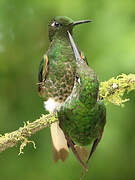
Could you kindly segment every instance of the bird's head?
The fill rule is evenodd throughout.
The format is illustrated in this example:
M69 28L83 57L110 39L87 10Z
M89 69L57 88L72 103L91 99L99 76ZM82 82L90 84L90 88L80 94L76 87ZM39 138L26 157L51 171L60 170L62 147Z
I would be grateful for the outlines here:
M57 16L51 20L48 25L49 27L49 38L51 42L54 38L54 37L58 38L57 37L61 38L64 37L68 37L67 32L68 30L72 35L72 30L74 26L85 23L91 22L91 20L84 20L78 21L74 21L71 19L65 16Z

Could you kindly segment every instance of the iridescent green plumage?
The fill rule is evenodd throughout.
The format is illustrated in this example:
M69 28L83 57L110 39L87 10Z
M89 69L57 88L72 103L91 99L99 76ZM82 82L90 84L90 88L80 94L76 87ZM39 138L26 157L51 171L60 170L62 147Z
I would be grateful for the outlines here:
M90 155L88 159L90 158L101 138L105 123L106 123L106 109L102 101L98 100L99 84L99 82L95 73L86 63L87 62L83 61L79 54L75 45L76 44L72 44L74 53L75 53L77 67L76 72L76 79L75 81L73 90L71 94L67 99L58 112L59 122L60 120L60 126L66 135L67 139L71 139L73 143L80 146L84 146L88 145L93 142L93 146ZM71 147L73 151L74 151L74 147ZM72 38L71 35L70 38ZM70 42L73 43L75 42Z
M69 135L75 144L82 146L88 145L94 140L100 136L101 132L102 131L105 124L105 108L103 103L98 100L97 100L99 84L95 74L93 70L89 67L87 65L84 61L77 69L78 79L80 77L79 82L76 80L74 88L71 95L70 96L63 105L60 109L59 113L59 119L61 128Z

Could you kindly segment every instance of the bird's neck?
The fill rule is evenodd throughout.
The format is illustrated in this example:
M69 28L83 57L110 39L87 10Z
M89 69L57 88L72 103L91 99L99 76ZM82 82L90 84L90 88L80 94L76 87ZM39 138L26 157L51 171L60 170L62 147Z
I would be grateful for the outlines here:
M71 46L69 39L67 35L58 35L60 36L55 36L53 39L54 42L58 42L58 41L64 45L70 45Z
M57 40L57 39L61 41L63 41L69 44L70 42L68 34L68 32L64 30L63 31L59 31L54 34L52 38L52 40ZM72 30L69 30L71 35L72 35Z
M71 45L69 38L65 35L66 36L57 36L53 37L53 41L52 39L49 50L49 54L51 54L56 57L60 58L61 56L66 57L72 57L72 59L74 59L74 55ZM68 58L67 59L68 61Z

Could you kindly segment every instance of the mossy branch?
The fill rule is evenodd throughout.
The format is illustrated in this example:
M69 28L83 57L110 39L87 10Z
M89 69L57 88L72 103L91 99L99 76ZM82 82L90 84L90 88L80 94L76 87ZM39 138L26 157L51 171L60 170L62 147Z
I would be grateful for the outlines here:
M103 82L100 83L100 87L99 98L104 100L104 102L110 102L116 105L124 105L122 104L126 102L130 99L123 99L123 97L125 93L129 93L130 91L135 90L135 74L130 74L128 75L124 74L120 74L122 75L118 75L115 79L114 77L112 78L107 81Z
M43 116L36 120L31 123L27 121L24 125L25 126L21 127L17 130L10 133L6 133L2 136L1 134L0 141L0 152L1 152L7 149L16 145L20 142L21 142L20 148L20 152L19 154L23 153L22 151L25 146L30 142L34 144L34 148L35 147L35 143L33 141L29 141L27 138L44 128L48 126L52 123L58 120L56 114L49 114L45 115L41 115ZM130 99L123 99L123 96L125 92L130 92L131 90L135 90L135 74L131 74L127 75L125 74L121 74L123 75L120 75L115 78L111 78L110 80L103 82L100 83L100 88L99 97L101 100L102 98L104 102L110 102L116 105L124 105L122 104Z
M10 133L5 133L4 135L0 137L0 152L1 152L7 149L16 145L17 145L18 142L21 142L20 149L20 153L18 154L21 154L23 149L27 144L28 143L32 142L34 145L35 148L35 145L33 141L31 141L27 140L27 138L39 131L48 126L52 123L56 121L57 121L57 119L56 115L52 114L49 114L45 115L41 115L43 116L36 120L31 123L28 121L25 123L23 127L21 127L17 130Z

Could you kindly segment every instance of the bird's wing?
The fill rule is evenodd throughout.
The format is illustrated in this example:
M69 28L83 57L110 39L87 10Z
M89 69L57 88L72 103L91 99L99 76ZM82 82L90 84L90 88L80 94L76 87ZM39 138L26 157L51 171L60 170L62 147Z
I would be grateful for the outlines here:
M101 101L96 102L98 103L99 110L98 108L99 113L99 117L97 117L101 120L97 123L100 123L97 125L101 127L99 135L95 141L93 143L89 156L86 163L87 165L92 155L96 149L96 148L100 141L102 137L103 132L105 124L106 124L106 108L103 102Z
M41 62L39 66L38 78L38 82L37 85L38 83L38 88L39 94L42 94L42 86L44 86L44 83L46 79L48 72L48 67L49 63L48 56L46 55L44 55Z
M47 55L44 55L41 62L39 66L38 78L38 82L40 83L46 80L46 78L48 71L48 66L49 62L48 57Z

